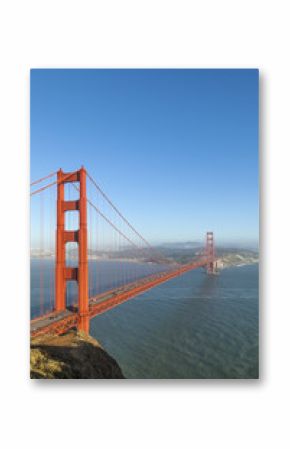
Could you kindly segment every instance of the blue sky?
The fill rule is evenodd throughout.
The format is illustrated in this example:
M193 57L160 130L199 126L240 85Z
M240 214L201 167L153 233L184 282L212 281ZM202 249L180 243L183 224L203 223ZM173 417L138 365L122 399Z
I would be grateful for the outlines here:
M61 167L65 171L74 170L84 165L124 214L144 236L154 243L159 242L193 240L201 239L207 230L214 230L218 243L235 242L254 244L258 239L258 71L253 69L247 70L45 70L31 70L31 180L36 179Z

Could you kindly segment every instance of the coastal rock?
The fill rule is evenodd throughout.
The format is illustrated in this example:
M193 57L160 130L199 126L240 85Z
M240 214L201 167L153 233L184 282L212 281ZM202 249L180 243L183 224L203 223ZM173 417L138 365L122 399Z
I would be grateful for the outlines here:
M59 336L54 336L50 335L34 338L31 341L30 378L34 379L123 379L124 376L118 364L101 346L95 339L82 333L71 331L66 334Z

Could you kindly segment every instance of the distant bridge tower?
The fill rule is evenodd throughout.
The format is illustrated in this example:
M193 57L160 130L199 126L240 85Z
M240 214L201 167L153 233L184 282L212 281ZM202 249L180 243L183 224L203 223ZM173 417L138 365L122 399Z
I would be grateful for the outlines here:
M86 172L83 166L80 170L70 173L65 173L60 169L57 173L57 218L56 241L56 271L55 276L56 280L55 293L55 311L66 311L66 281L78 281L78 329L87 333L89 332L89 317L88 294L88 268L87 245L87 208L86 185ZM65 257L65 245L69 242L78 242L78 267L67 267ZM64 184L73 182L79 182L79 190L80 192L79 199L71 201L66 201L64 197ZM65 211L79 211L79 230L65 230Z
M206 251L205 249L207 259L209 259L209 261L206 266L207 272L209 274L214 274L216 270L216 265L214 260L215 258L214 239L213 232L207 232L206 237Z

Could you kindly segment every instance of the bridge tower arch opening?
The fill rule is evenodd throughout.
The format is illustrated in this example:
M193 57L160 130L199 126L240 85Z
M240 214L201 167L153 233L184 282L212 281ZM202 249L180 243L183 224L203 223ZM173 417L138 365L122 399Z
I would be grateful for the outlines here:
M89 334L89 316L88 293L88 267L87 244L87 205L86 182L86 172L83 167L75 172L65 173L60 169L57 173L57 217L56 240L55 303L55 310L59 312L66 310L66 294L67 282L72 281L77 281L78 287L78 329ZM66 244L70 242L74 242L78 244L78 265L75 267L66 265ZM79 228L76 230L65 230L65 213L70 211L79 211ZM79 181L79 198L71 201L65 200L64 189L65 183L74 183Z

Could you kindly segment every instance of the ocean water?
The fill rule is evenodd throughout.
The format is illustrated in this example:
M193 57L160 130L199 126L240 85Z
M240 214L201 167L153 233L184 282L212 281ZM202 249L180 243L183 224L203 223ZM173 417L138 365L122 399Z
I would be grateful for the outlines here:
M258 378L259 373L258 276L258 264L224 269L219 276L208 276L202 269L194 270L157 287L91 320L90 332L117 361L126 378L151 379L167 378L172 379L189 378L193 379L216 378ZM36 313L36 303L38 299L38 289L37 285L38 269L36 263L31 267L31 293L32 315ZM113 277L114 265L103 262L104 284L108 285L108 278ZM142 271L141 265L138 270Z
M89 261L89 297L112 289L148 275L166 270L168 266L160 264L136 263L132 263L117 261L100 260L94 261ZM31 318L36 317L52 310L53 308L55 284L54 283L55 260L50 258L44 259L32 258L30 266L31 308ZM66 302L68 306L77 303L78 293L76 281L67 283ZM68 265L75 265L74 260L68 260Z
M210 277L201 270L191 271L178 278L173 279L147 292L102 315L95 317L91 322L91 333L118 362L127 378L193 378L258 378L259 369L258 340L259 335L258 322L258 265L225 268L219 276Z

